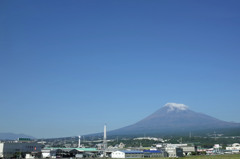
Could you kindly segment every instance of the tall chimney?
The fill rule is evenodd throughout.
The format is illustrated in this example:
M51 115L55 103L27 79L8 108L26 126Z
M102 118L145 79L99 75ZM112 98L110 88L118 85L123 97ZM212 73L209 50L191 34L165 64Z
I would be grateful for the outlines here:
M104 126L104 131L103 144L104 153L104 157L106 157L107 141L107 137L106 133L107 129L106 128L106 123Z
M82 147L81 146L81 136L79 136L78 148Z
M105 142L107 137L106 134L106 125L104 125L104 140Z

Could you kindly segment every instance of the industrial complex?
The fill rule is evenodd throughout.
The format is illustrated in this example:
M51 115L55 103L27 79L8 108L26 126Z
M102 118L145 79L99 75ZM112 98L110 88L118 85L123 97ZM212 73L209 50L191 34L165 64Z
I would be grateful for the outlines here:
M125 143L121 143L114 147L107 145L107 129L105 124L104 127L104 132L102 140L102 143L93 145L93 147L86 147L81 144L81 136L78 136L78 143L73 147L66 145L62 147L52 147L48 145L43 141L36 141L26 138L20 138L15 141L4 141L0 142L0 158L26 158L30 159L37 158L104 158L150 158L173 157L181 157L194 154L203 152L209 155L213 154L234 153L239 153L240 149L240 144L236 143L229 145L224 151L219 144L215 144L212 148L205 149L196 147L192 144L181 143L177 144L165 143L163 140L150 137L143 137L144 140L148 140L163 141L150 147L125 147ZM138 141L142 138L137 138Z

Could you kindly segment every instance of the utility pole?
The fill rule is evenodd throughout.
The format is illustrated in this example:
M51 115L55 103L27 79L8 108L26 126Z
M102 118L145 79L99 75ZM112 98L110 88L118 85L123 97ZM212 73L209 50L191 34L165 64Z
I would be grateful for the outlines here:
M214 138L216 142L216 132L214 130Z

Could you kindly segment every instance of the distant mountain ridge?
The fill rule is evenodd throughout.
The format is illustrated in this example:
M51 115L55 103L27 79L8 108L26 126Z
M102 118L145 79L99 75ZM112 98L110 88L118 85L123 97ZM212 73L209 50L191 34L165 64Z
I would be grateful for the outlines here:
M201 130L208 129L231 128L234 128L239 127L240 129L240 123L226 122L204 114L195 112L189 109L186 105L182 104L172 103L167 103L167 104L149 116L142 120L132 125L117 129L109 132L110 135L132 135L142 133L140 134L147 133L147 134L154 133L163 133L161 134L172 133L185 132Z
M8 133L0 133L0 140L17 140L19 138L26 138L35 139L35 137L28 135L22 134Z

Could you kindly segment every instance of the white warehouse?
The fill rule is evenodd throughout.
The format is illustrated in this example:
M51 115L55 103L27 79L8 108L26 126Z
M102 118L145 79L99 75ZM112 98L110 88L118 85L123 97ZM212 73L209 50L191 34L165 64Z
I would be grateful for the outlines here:
M234 143L234 145L233 143L231 147L226 147L226 150L231 151L234 153L239 153L240 149L240 144L238 143Z
M121 151L114 151L116 152L112 152L111 157L112 158L125 158L125 153Z
M112 158L144 158L144 153L141 151L114 151L116 152L112 152L111 157Z

